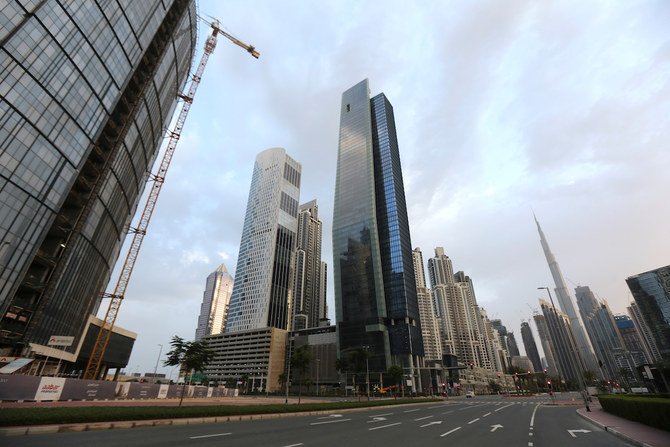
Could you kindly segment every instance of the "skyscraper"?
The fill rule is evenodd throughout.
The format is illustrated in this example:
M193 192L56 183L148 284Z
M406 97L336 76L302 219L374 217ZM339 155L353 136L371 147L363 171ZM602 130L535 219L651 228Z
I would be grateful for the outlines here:
M656 362L660 362L662 359L661 355L650 329L643 317L638 305L633 301L627 309L642 341L642 347L644 348L647 358L650 363Z
M509 331L507 334L507 342L510 355L510 356L514 356L516 357L520 356L520 352L513 332Z
M430 290L426 285L422 251L418 247L413 250L414 267L416 279L417 300L418 302L423 340L424 344L424 355L426 360L442 360L442 346L440 340L435 310Z
M584 365L578 351L576 341L570 326L570 319L566 314L558 310L545 300L540 299L540 305L545 319L553 355L560 375L565 379L571 380L580 385L583 379Z
M540 236L542 247L553 279L556 287L554 290L557 297L560 308L570 319L570 326L577 344L579 354L586 368L596 374L600 375L600 369L594 355L583 327L578 317L559 265L549 247L548 243L536 217L535 219L538 232Z
M219 334L224 332L226 319L234 282L233 278L228 272L226 266L222 263L218 268L207 277L205 290L203 294L203 300L201 305L201 309L195 334L195 340L199 340L206 336Z
M423 356L423 350L410 237L401 167L392 106L382 93L370 99L369 80L365 79L342 94L340 130L333 221L333 248L336 310L340 355L355 349L365 347L369 353L369 367L371 371L384 372L393 364L413 370Z
M318 207L315 199L300 206L298 216L298 223L297 244L295 262L295 277L293 291L293 309L294 313L293 330L297 330L319 326L320 319L326 318L325 298L326 290L320 287L326 284L321 281L322 269L326 268L322 264L321 258L322 224L318 217Z
M615 359L615 355L621 355L624 351L623 341L617 327L612 314L606 302L599 302L588 286L579 286L575 288L575 295L582 320L585 325L586 331L595 350L597 359L606 379L615 379L618 375L618 367Z
M535 322L536 326L544 354L545 354L544 359L548 369L548 374L551 376L557 376L561 374L558 367L554 352L554 348L552 343L547 320L543 314L535 314L533 318Z
M271 327L290 330L290 310L292 289L294 280L292 259L295 254L301 173L301 165L290 157L283 148L270 148L257 155L254 167L240 245L234 285L225 329L226 333Z
M655 344L659 354L663 360L670 361L670 265L628 277L626 282L634 298L641 316L649 331L649 335Z
M535 372L540 372L543 370L539 354L535 340L529 323L525 321L521 323L521 333L522 339L527 356L532 363Z
M76 348L89 315L96 313L104 290L155 159L190 68L196 41L196 4L191 0L124 2L63 2L48 0L37 2L3 2L0 26L0 210L0 352L30 355L29 350L46 345L50 335L75 336L70 352Z

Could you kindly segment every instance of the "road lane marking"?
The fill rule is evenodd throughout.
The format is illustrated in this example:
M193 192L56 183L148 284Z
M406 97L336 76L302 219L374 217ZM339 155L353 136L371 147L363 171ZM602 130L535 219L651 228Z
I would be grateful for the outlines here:
M230 433L221 433L217 434L203 435L190 437L190 439L197 439L206 438L224 436L232 434Z
M462 428L460 426L447 432L441 435L441 437L447 436L448 435Z
M496 424L491 426L491 430L489 431L494 432L499 428L503 428L504 427L500 424Z
M416 408L418 409L405 410L404 413L408 413L413 412L420 411L420 408Z
M301 446L304 444L302 443L296 443L298 444L293 444L285 446L282 447L294 447Z
M475 418L477 419L474 419L467 423L470 424L471 424L481 419L479 418Z
M534 420L536 412L540 405L538 403L535 408L532 414L531 421L530 419L530 424L531 430L534 425Z
M414 419L414 421L419 421L430 418L434 417L433 415L429 415L429 416L422 417L420 418Z
M340 414L331 414L331 415L324 417L316 418L320 420L324 419L328 419L339 418L343 416Z
M484 413L483 417L487 417L487 416L491 415L491 412L489 412L485 414Z
M454 410L452 410L442 413L443 415L450 414L454 412Z
M529 434L529 436L533 436L533 432L529 432L528 436Z
M423 428L432 425L440 424L443 422L441 421L433 421L426 424L420 426L420 428Z
M390 424L382 426L373 427L368 429L370 431L374 430L381 429L401 424L401 422L397 422L397 423Z
M428 407L428 409L432 409L443 408L445 405L444 404L442 405L430 407Z
M387 418L383 417L375 417L371 420L366 422L368 423L372 423L379 422L387 420Z
M533 442L528 442L528 446L531 447L533 447Z
M384 414L374 415L368 417L379 417L393 415L393 413L386 413Z
M326 421L310 423L310 425L316 425L327 424L343 422L347 421L351 421L351 419L338 419L334 420Z
M513 403L511 403L507 405L496 409L497 410L493 410L496 412L500 411L504 409L513 405L515 404Z

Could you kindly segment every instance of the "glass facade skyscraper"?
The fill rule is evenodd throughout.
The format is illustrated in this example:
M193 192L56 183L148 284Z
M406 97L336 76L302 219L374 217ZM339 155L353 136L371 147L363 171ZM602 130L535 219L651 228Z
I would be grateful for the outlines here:
M89 315L96 313L104 290L155 159L190 68L196 44L196 10L194 0L150 0L135 2L66 2L49 0L1 2L0 20L0 355L12 352L28 355L29 344L45 345L51 335L75 336L74 350Z
M270 148L258 154L254 167L241 240L233 290L225 329L226 333L271 327L285 330L290 329L290 309L294 277L293 270L293 259L296 249L297 221L301 175L301 165L290 157L283 148Z
M370 99L369 84L367 78L342 94L339 146L333 224L333 243L336 311L340 354L360 347L368 350L370 371L384 372L393 364L412 370L424 355L421 334L411 245L399 154L392 106L382 93Z
M230 275L224 263L222 263L218 268L207 277L205 290L203 294L203 300L195 334L195 340L199 340L206 336L219 334L224 332L227 315L234 282L234 278Z
M637 309L644 322L657 351L661 358L666 361L670 360L670 265L629 277L626 281L637 305Z

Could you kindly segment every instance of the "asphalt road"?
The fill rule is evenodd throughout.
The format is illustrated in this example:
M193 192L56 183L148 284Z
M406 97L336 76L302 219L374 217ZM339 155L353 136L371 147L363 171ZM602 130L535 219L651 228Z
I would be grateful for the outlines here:
M0 440L3 446L97 447L170 446L207 447L215 446L266 447L281 447L316 446L320 447L429 446L449 446L505 447L512 446L535 447L551 446L588 447L617 447L630 445L577 416L575 406L545 406L546 398L520 399L505 399L497 397L478 396L474 399L453 398L443 403L422 404L316 416L298 416L267 420L143 428L7 437Z

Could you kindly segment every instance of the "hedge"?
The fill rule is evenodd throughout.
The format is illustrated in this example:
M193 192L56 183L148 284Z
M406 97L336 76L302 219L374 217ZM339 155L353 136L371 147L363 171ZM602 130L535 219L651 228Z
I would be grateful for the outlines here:
M398 400L350 401L319 403L254 405L232 406L184 406L180 407L156 406L108 407L99 406L89 407L53 407L3 408L0 412L0 426L15 426L84 423L137 420L170 419L244 415L282 413L292 413L331 410L424 402L437 402L442 400L434 399L396 399Z
M670 431L670 399L659 397L627 396L608 395L599 395L598 398L603 409L607 412L624 418L664 430Z

